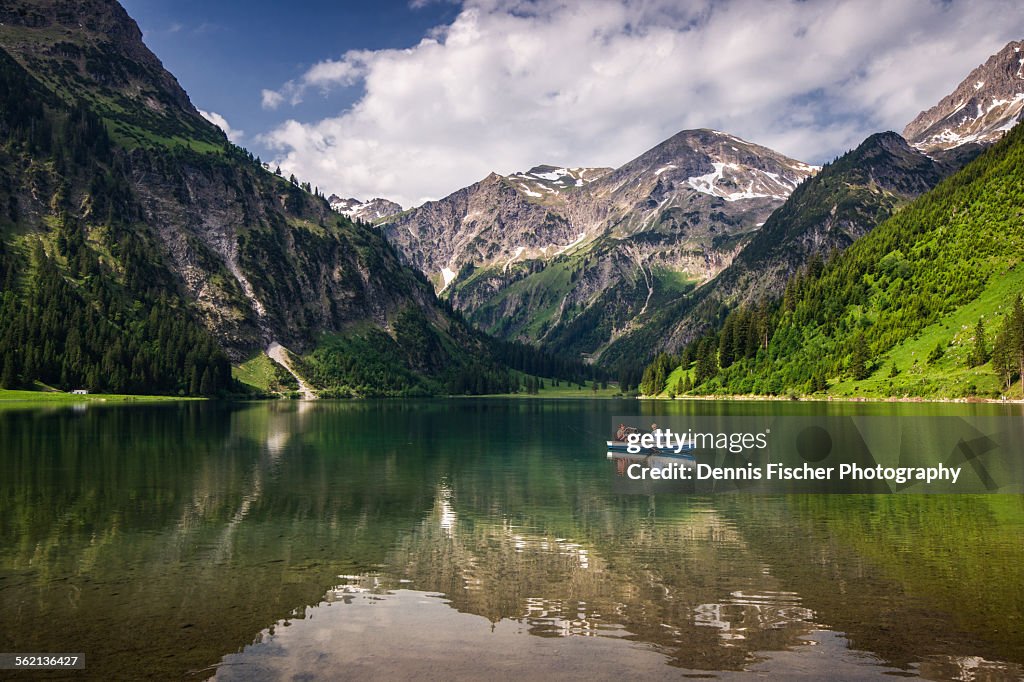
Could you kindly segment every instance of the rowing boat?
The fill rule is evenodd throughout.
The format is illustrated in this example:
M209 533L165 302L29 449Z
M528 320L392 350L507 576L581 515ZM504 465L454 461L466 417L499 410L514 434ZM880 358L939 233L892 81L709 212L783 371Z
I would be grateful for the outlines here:
M648 448L636 445L631 447L640 447L639 452L629 452L630 444L625 441L615 440L606 441L608 451L613 452L622 452L632 454L676 454L676 448L656 448L652 447ZM679 452L689 452L695 449L693 443L688 442L683 444L682 448Z

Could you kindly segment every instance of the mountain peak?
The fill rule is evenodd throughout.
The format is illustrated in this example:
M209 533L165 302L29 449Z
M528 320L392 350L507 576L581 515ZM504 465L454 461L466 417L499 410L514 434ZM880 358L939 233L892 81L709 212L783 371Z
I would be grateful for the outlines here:
M784 200L805 178L817 172L818 168L787 157L769 148L748 142L732 134L706 129L682 130L610 174L606 180L617 185L639 176L645 176L667 186L687 186L693 190L729 201L756 199Z
M948 150L968 144L988 144L998 139L1019 121L1024 110L1024 41L1012 41L969 74L952 93L944 98L935 106L919 114L905 129L903 135L912 145L926 152Z
M142 33L137 24L115 0L83 0L77 3L58 0L10 0L0 5L0 46L31 74L67 99L88 103L99 114L113 123L113 131L117 137L133 139L139 144L152 144L154 130L168 139L195 140L221 145L226 140L220 129L202 118L177 80L143 42Z

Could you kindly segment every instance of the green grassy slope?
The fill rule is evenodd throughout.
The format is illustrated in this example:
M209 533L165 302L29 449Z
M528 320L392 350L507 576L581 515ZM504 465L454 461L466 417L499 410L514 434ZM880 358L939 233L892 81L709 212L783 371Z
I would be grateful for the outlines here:
M968 360L978 319L983 320L989 349L1015 296L1024 290L1024 276L1019 265L1024 251L1024 127L1018 126L997 144L940 185L891 217L825 266L821 274L792 279L786 297L772 315L770 342L753 356L737 361L697 388L698 393L807 392L827 384L829 393L845 396L918 396L936 398L1000 395L1002 389L990 362L972 369Z

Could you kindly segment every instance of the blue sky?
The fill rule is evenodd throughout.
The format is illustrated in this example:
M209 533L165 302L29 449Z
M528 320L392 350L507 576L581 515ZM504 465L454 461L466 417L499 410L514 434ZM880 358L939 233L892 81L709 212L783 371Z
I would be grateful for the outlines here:
M572 166L618 166L684 128L715 127L813 164L831 159L879 130L897 130L951 91L978 64L1010 40L1024 38L1024 12L1018 0L428 0L368 2L256 2L176 0L122 0L143 31L145 41L183 85L198 108L212 116L244 147L329 192L361 198L385 196L408 206L448 194L493 172L510 173L542 163Z
M371 2L333 2L325 0L287 2L212 0L120 0L122 5L141 27L147 45L179 80L198 108L225 116L233 128L254 133L243 140L243 145L265 154L267 149L255 141L256 133L268 130L285 118L282 114L261 108L261 91L300 76L310 65L327 58L339 57L349 49L401 48L416 44L430 28L454 19L459 7L447 2L428 3L414 9L407 0L382 0ZM288 115L313 120L337 113L351 105L362 89L356 87L334 89L328 97L314 97L288 111Z

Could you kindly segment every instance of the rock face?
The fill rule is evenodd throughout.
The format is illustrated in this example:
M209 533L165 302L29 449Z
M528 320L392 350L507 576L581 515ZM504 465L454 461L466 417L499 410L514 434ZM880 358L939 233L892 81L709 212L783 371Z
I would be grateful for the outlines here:
M577 238L564 214L565 198L560 192L533 199L521 187L522 183L493 173L481 181L458 191L439 201L429 202L384 225L384 234L408 262L424 272L434 283L437 290L443 292L463 266L499 266L519 259L541 256L549 250L552 256Z
M323 202L282 179L252 167L242 167L214 158L203 163L183 161L168 169L145 151L132 154L131 173L134 190L146 224L158 235L165 262L180 277L205 326L238 358L277 341L296 351L309 348L320 332L338 330L362 320L383 327L406 305L433 307L432 293L405 269L376 232L334 215Z
M57 0L13 1L0 6L0 48L46 95L55 120L69 116L63 109L73 106L88 110L106 125L113 145L108 157L81 156L70 171L32 159L25 161L50 170L33 179L21 171L4 172L3 201L19 207L20 230L44 237L53 222L72 219L85 234L86 243L103 244L112 279L124 268L115 244L102 243L111 214L98 215L92 207L118 201L116 213L154 247L145 255L188 303L191 316L210 331L236 361L277 341L299 352L311 347L322 333L369 325L388 330L396 315L413 308L439 330L453 324L422 277L404 265L378 232L333 213L326 201L263 169L248 153L230 144L221 130L201 117L178 84L142 42L138 26L114 0L90 0L76 4Z
M929 153L948 150L971 144L989 144L1000 138L1005 132L1019 121L1024 110L1024 40L1010 43L971 72L957 88L935 106L919 114L903 131L903 135L912 145Z
M710 130L683 131L617 169L540 166L508 176L494 174L445 198L404 213L383 225L384 233L406 261L420 269L450 301L480 327L499 336L538 341L560 351L593 356L647 310L656 291L669 295L710 279L727 266L743 244L800 183L817 169L728 134Z
M402 207L395 202L381 198L375 198L364 202L354 198L345 199L333 194L327 199L331 209L354 220L360 220L364 222L373 223L402 212Z

